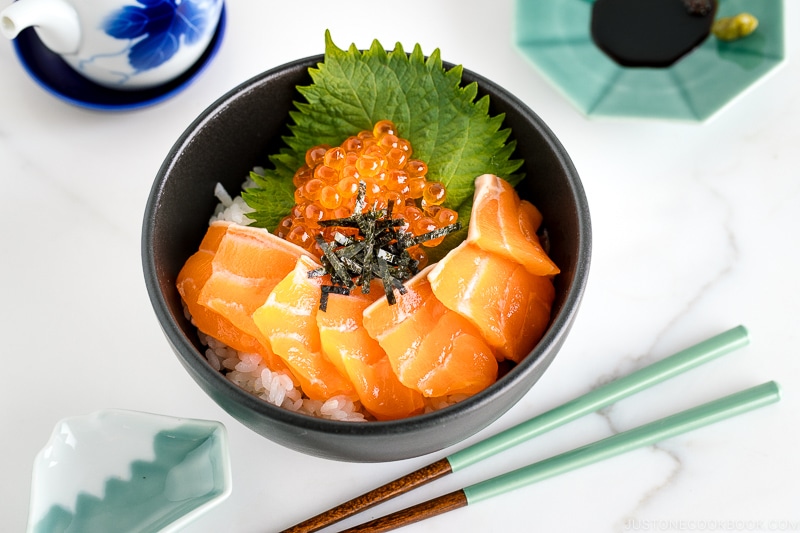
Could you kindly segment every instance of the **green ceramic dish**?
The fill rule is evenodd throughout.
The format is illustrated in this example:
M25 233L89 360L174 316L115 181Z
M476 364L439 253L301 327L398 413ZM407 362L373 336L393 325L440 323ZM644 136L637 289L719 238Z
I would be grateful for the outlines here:
M179 418L134 411L107 409L84 416L67 418L57 424L48 442L34 460L28 533L107 533L111 532L162 533L176 532L231 494L231 477L227 433L223 424L215 421Z
M723 42L712 36L669 68L627 68L619 66L593 43L589 30L593 0L517 0L515 40L520 52L581 111L590 116L635 117L696 121L705 121L728 105L784 61L784 0L720 0L717 17L730 16L748 11L759 19L759 27L752 35L737 41Z

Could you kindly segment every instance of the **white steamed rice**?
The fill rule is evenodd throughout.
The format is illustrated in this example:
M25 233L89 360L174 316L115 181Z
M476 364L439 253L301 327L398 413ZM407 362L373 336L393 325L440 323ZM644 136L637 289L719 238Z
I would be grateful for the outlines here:
M318 417L341 421L362 422L366 420L357 403L344 396L336 396L324 402L304 397L299 388L295 387L290 376L281 372L274 372L265 365L260 355L256 354L238 352L210 336L200 333L200 339L207 347L205 355L212 367L223 373L229 381L269 403L290 410Z
M254 211L247 205L239 194L233 199L219 182L218 182L213 193L219 201L211 218L210 223L216 221L230 221L242 225L248 225L255 221L245 215ZM249 176L242 185L242 190L255 186L255 183ZM253 172L259 172L264 170L257 168Z

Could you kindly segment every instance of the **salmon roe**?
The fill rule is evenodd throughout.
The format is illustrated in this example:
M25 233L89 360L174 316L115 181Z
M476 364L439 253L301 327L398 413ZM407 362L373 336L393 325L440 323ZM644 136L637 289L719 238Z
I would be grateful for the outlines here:
M323 254L314 236L321 233L329 242L334 231L342 232L342 228L321 227L319 221L347 217L353 214L357 199L359 182L364 181L366 185L365 199L368 208L385 209L392 205L391 217L405 219L407 231L417 236L455 223L458 217L457 212L442 205L446 199L446 188L442 182L427 180L427 163L411 157L413 152L410 142L400 136L394 123L389 120L380 120L370 130L365 130L344 140L339 146L318 145L311 148L305 153L305 164L297 170L293 178L295 205L290 214L280 221L276 235L302 247L319 257ZM408 250L415 259L420 260L420 268L427 263L427 254L419 245ZM442 237L421 244L431 248L441 243Z

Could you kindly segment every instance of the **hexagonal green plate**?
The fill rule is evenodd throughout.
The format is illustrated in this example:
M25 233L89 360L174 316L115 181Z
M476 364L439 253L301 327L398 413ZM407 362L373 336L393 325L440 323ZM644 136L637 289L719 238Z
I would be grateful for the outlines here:
M619 66L597 47L592 40L589 29L593 0L516 0L516 44L521 53L582 112L591 116L637 117L693 121L704 121L725 107L784 61L784 0L720 0L717 17L731 16L743 12L749 12L757 17L760 25L752 35L738 41L723 42L711 36L697 48L669 68L628 68Z

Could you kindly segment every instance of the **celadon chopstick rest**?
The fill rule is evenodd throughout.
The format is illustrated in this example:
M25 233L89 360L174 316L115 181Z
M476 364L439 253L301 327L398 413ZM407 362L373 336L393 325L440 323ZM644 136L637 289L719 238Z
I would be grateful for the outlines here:
M64 419L56 425L48 443L39 453L34 461L28 533L49 533L53 531L72 531L84 533L107 533L112 531L161 532L175 531L229 496L231 492L231 477L227 435L224 425L215 421L179 418L125 410L103 410L88 415Z

